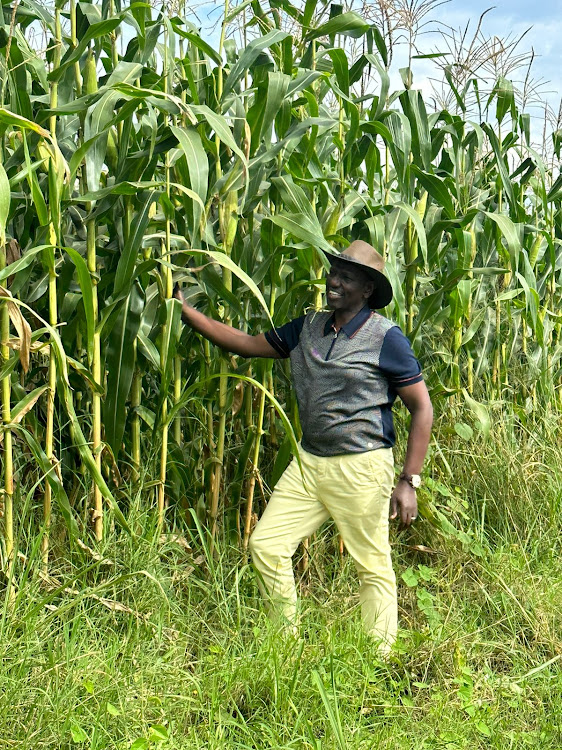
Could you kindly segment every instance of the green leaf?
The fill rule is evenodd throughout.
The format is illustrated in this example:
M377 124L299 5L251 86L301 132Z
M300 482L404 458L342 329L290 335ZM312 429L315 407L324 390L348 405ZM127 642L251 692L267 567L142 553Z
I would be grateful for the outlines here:
M409 588L415 588L418 584L418 577L415 571L412 567L407 568L401 575L401 577L404 582Z
M121 711L114 706L114 705L109 702L107 702L106 706L106 710L108 714L114 717L119 716L121 715Z
M333 246L328 243L324 237L320 226L311 225L310 218L302 214L282 215L278 214L270 217L273 222L284 229L298 239L303 241L309 244L313 247L319 248L328 252L334 252Z
M139 77L142 71L142 64L120 61L112 72L106 84L107 90L95 104L89 108L84 121L84 141L91 145L84 154L88 189L92 191L98 189L102 168L106 157L109 129L116 118L114 112L117 103L122 97L121 92L110 88L134 81Z
M212 258L216 263L229 270L243 282L249 288L261 305L273 327L274 324L269 312L269 308L259 288L248 274L226 254L221 252L200 250L189 250L186 252L197 253L203 253Z
M446 65L443 70L448 84L454 95L457 104L463 113L466 112L466 103L465 99L459 92L453 81L452 74L452 69L451 65Z
M222 65L222 60L218 53L206 42L197 34L193 32L183 30L180 25L177 19L171 19L171 24L174 29L174 31L184 38L189 40L192 44L209 57L218 65ZM232 12L241 11L246 4L246 1L235 8Z
M335 683L332 687L332 695L329 697L321 677L317 670L312 670L312 681L319 693L327 715L339 750L347 750L348 746L343 731L340 714L337 701L337 692L335 689ZM332 666L332 677L334 676L333 671L333 663Z
M31 169L31 162L26 133L23 131L23 143L25 159L28 170L27 180L30 188L33 202L37 213L37 217L41 226L46 226L49 222L49 215L46 203L44 197L40 188L36 172Z
M4 245L6 241L6 228L11 202L11 192L9 180L2 164L0 164L0 247ZM0 281L3 279L1 274L5 271L0 271Z
M482 403L477 401L471 397L466 389L463 389L463 393L466 403L477 419L476 425L478 429L482 434L484 438L488 438L491 428L491 418L487 407Z
M25 415L34 405L42 394L49 388L46 384L45 386L41 386L26 394L26 396L17 403L11 410L11 422L8 424L15 424L20 422Z
M89 740L87 733L82 729L75 719L71 719L70 730L73 742L81 744Z
M17 354L10 357L4 364L0 370L0 382L5 378L10 377L16 366L19 361L18 355Z
M150 218L150 210L152 203L158 199L159 193L154 190L149 192L145 195L144 202L134 218L133 228L130 232L120 257L116 270L113 291L113 298L119 296L122 292L130 287L133 272Z
M80 362L71 357L67 353L66 358L67 364L81 376L87 383L89 387L93 392L98 393L103 396L105 392L104 388L101 384L96 382L91 371Z
M107 149L108 133L106 126L113 119L115 106L121 95L118 91L108 90L101 98L87 113L84 126L84 141L93 143L84 156L88 191L98 190L103 165Z
M461 346L465 345L472 340L480 328L486 316L487 312L487 308L483 307L475 314L467 330L463 334L461 342Z
M402 202L397 202L394 207L404 212L412 222L417 233L418 239L425 265L427 266L427 239L424 225L418 213L409 205Z
M132 533L128 524L98 468L82 429L80 421L76 414L72 397L72 392L69 384L66 357L59 334L56 329L39 316L30 306L19 300L11 298L11 302L26 309L29 313L41 322L49 332L53 353L55 357L58 375L57 387L74 433L75 445L79 452L83 463L90 473L104 498L110 503L116 520L128 533ZM48 466L49 473L53 467Z
M99 138L105 135L110 128L124 121L132 118L135 111L139 106L140 102L136 100L132 100L125 103L114 117L109 120L104 122L103 129L93 133L91 138L83 142L73 153L69 163L69 167L71 176L70 181L74 179L78 169L82 164L86 155L95 144Z
M429 174L423 171L417 166L413 165L412 170L416 175L419 181L427 191L432 198L438 205L442 207L447 218L451 220L455 218L456 214L451 194L443 180L435 175Z
M125 15L121 14L115 17L106 19L90 25L75 47L69 47L61 61L60 65L52 70L48 75L48 79L53 82L59 81L64 74L67 68L80 59L92 40L107 36L117 28Z
M502 76L498 76L494 89L490 97L489 104L495 93L497 102L496 111L496 119L500 125L505 116L508 111L513 111L515 106L515 101L513 83L509 80Z
M338 124L336 119L320 118L313 117L293 124L280 141L274 142L251 160L250 165L251 170L254 171L260 164L268 164L276 159L283 150L292 151L297 143L301 141L305 133L312 128L324 128L336 130Z
M388 51L385 40L379 29L377 27L374 23L368 31L369 52L372 50L372 43L370 37L374 40L375 44L385 68L389 68L389 60Z
M223 101L240 81L245 71L248 70L263 50L273 45L282 41L289 36L288 32L282 31L275 29L251 41L243 50L241 55L231 68L230 72L225 81L223 91Z
M521 251L521 244L519 230L510 218L504 215L493 212L484 211L483 213L490 219L497 224L508 245L512 271L515 273L518 271L519 263L519 255Z
M134 284L121 309L108 339L106 353L107 385L107 393L103 406L103 419L105 430L105 438L117 460L124 435L127 413L127 404L135 367L135 358L133 352L133 347L140 325L141 315L144 305L144 295L140 292L138 284Z
M259 133L255 135L252 131L252 144L254 148L254 136L259 143L260 136L264 135L266 145L271 144L271 127L279 111L286 96L291 80L290 76L277 71L268 73L268 83L267 92L264 104L264 110Z
M201 222L208 189L209 167L207 154L202 144L200 135L195 128L181 127L172 125L171 130L178 140L179 145L185 155L191 188L200 199L200 203L193 202L193 225L192 244L198 245L201 229Z
M169 737L168 731L165 726L159 724L150 726L150 737L149 739L153 742L159 742L167 740Z
M112 70L110 75L105 85L109 88L117 84L122 83L133 82L141 76L143 69L143 65L138 62L128 62L121 59Z
M412 152L414 161L421 162L420 166L426 171L431 170L432 153L430 131L427 113L421 92L409 89L400 95L400 100L404 111L410 123L412 138Z
M289 85L287 93L287 97L291 97L296 93L298 93L310 87L313 82L314 82L323 75L321 72L304 69L298 69L296 75Z
M335 16L320 26L312 30L306 35L305 40L310 41L318 38L322 36L328 36L336 34L343 34L350 37L357 38L363 35L368 30L369 26L360 15L352 11Z
M339 89L343 92L344 95L349 96L349 62L345 50L340 48L328 49L327 53L331 58Z
M36 123L22 116L8 110L4 108L0 108L0 123L15 126L23 129L24 130L31 130L44 138L50 139L51 137L49 131L43 128Z
M173 373L173 361L176 354L177 344L181 330L181 303L175 298L165 300L166 319L160 343L160 370L161 384L160 386L161 398L166 398Z
M536 288L530 285L523 275L518 272L517 271L516 276L524 290L526 307L530 314L533 328L536 328L538 311L540 304L540 299Z
M298 444L292 425L285 411L275 396L261 383L254 378L234 373L221 374L213 375L207 378L197 381L186 388L179 399L168 413L165 424L166 426L170 425L184 407L195 395L199 389L208 385L208 383L222 377L231 378L245 382L250 384L260 391L264 393L266 397L272 404L280 418L286 434L290 441L294 454L300 464Z
M10 429L21 434L29 447L37 464L51 487L53 495L63 518L71 538L78 536L78 525L68 497L54 465L49 459L33 434L20 425L11 425Z
M463 423L455 423L454 428L455 432L464 440L468 442L472 441L474 433L472 429L469 424Z
M216 114L212 109L205 105L191 105L190 108L194 114L202 116L207 122L221 141L239 156L243 163L246 164L247 160L244 154L236 142L225 118L221 115Z
M476 727L481 734L487 737L491 737L492 733L489 727L485 722L481 720L477 720L476 723Z
M552 202L558 199L562 196L562 171L556 179L552 185L547 195L547 201ZM561 138L562 141L562 135Z
M152 366L154 370L158 371L160 368L160 354L157 349L147 335L141 331L139 331L139 346L142 352Z
M490 125L483 123L482 128L487 134L496 158L496 163L503 187L507 198L512 209L516 208L516 203L514 195L512 183L509 176L509 172L505 158L502 152L502 148L497 136Z
M368 62L375 67L379 75L381 83L376 109L372 116L372 120L377 120L380 116L386 106L386 104L390 87L390 77L388 73L375 56L369 53L365 55Z
M243 1L231 9L225 18L225 23L229 23L236 17L246 8L251 4L253 0L243 0Z
M285 175L280 177L273 177L271 181L273 185L277 188L281 196L283 202L283 206L287 209L287 213L299 213L303 214L315 225L320 229L320 225L315 212L312 206L310 198L300 186L296 185L290 175Z
M302 23L303 29L310 25L315 11L317 6L316 0L306 0L303 15Z
M79 284L82 294L82 298L86 321L87 339L87 346L88 360L91 366L93 360L94 348L95 320L94 306L93 287L91 276L86 263L80 254L75 249L68 247L63 248L74 264L76 268Z

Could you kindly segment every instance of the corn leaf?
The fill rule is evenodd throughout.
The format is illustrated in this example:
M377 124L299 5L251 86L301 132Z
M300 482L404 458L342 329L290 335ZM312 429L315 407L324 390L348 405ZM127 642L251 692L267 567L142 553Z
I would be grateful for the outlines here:
M117 320L113 327L108 340L106 360L107 373L107 394L103 406L103 417L106 440L116 458L118 458L125 430L127 411L126 405L133 377L135 365L135 359L133 355L133 345L139 329L142 311L144 306L144 296L136 283L132 288L121 309Z

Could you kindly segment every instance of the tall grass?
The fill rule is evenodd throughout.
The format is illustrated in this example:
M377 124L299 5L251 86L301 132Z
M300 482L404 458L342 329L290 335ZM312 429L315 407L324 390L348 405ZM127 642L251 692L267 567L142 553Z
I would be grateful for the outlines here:
M134 542L124 535L109 535L96 557L91 551L59 561L48 576L41 571L41 553L30 525L18 538L16 605L11 612L5 607L1 617L0 736L4 747L173 748L346 748L527 747L558 748L562 739L556 713L561 699L560 663L562 642L559 613L562 574L558 528L560 493L560 459L547 447L560 421L548 416L529 431L508 408L497 412L505 427L469 452L444 418L437 427L437 440L448 458L447 468L434 456L437 489L430 494L436 512L448 510L465 532L456 539L423 522L409 532L394 533L394 554L399 583L401 637L389 664L381 663L361 630L354 569L348 557L340 558L333 528L325 527L310 548L311 566L302 582L303 610L299 637L286 636L264 617L252 568L240 564L237 550L198 524L188 537L160 533L156 517L140 509L144 498L132 494L136 526L145 530Z

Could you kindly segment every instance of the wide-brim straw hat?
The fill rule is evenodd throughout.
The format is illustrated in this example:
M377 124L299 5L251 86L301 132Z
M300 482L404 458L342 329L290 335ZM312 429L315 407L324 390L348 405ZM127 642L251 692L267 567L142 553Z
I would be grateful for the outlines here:
M368 301L370 309L380 309L386 307L392 299L393 295L392 285L383 272L384 268L384 258L369 244L361 240L354 240L344 252L340 253L324 251L329 260L336 260L344 261L362 269L375 283L375 288Z

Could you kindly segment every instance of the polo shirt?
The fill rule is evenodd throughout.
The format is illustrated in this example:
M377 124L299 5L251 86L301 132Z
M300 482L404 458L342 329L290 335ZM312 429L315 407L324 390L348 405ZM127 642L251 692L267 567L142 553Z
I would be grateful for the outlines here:
M302 431L302 448L315 455L324 456L364 452L394 446L395 438L392 411L398 388L422 381L421 369L408 340L397 325L366 306L336 333L333 312L311 312L265 334L266 339L282 358L290 357L292 381L296 394Z

